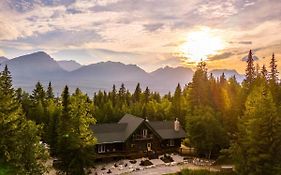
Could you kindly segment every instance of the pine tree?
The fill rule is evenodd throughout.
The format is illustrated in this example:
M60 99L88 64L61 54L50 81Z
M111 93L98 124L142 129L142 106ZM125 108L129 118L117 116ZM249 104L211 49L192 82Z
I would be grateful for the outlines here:
M117 106L116 105L117 97L117 93L115 85L113 85L112 94L111 100L112 102L113 107Z
M39 82L37 82L37 83L34 90L32 92L31 98L35 103L39 103L40 100L42 102L43 104L46 96L46 92L45 92L43 87L41 83Z
M224 85L227 81L225 75L224 71L220 77L220 81L219 79L220 84Z
M252 50L250 50L247 58L247 61L246 74L245 73L246 79L244 81L245 85L249 88L250 86L253 82L255 78L255 72L254 61L253 57Z
M231 146L231 150L232 156L236 162L236 168L239 174L265 174L272 175L281 173L281 119L277 112L277 109L274 103L271 93L267 88L265 81L262 85L256 86L248 97L246 103L246 109L242 118L239 124L239 128L237 141Z
M193 76L192 81L190 87L190 93L189 97L188 97L191 103L192 107L204 105L211 105L210 102L210 91L207 74L207 67L205 62L200 62L199 64L198 62L197 68Z
M32 94L30 98L31 99L31 103L28 111L27 112L27 117L32 120L36 122L38 124L42 124L44 125L44 129L46 129L47 119L48 121L47 117L46 112L47 114L46 107L46 93L41 83L39 82L37 82L37 83L34 90L33 89Z
M49 99L53 99L54 97L54 95L53 91L52 84L53 83L49 82L46 94L48 100Z
M261 72L261 76L266 80L268 79L268 72L265 65L263 65L262 68Z
M270 64L270 81L274 82L272 83L277 83L278 79L278 73L279 73L277 69L277 65L276 62L278 61L276 61L274 53L273 52Z
M125 104L126 100L126 89L123 83L122 83L120 88L119 91L118 95L119 105L123 106L121 105Z
M281 102L280 95L281 97L280 91L278 85L278 73L279 73L277 69L277 65L276 62L277 62L275 58L274 54L273 52L270 64L269 82L270 90L273 96L274 102L279 105L281 104Z
M150 90L147 86L146 88L143 94L144 94L144 103L148 103L150 99L150 94L151 96L150 91Z
M90 167L94 160L94 151L93 147L96 141L90 128L90 125L94 124L95 120L92 109L94 109L91 101L89 101L87 96L83 94L79 89L76 89L75 93L70 97L67 85L62 94L62 114L60 120L58 140L58 147L59 145L58 153L58 157L60 162L57 167L61 171L71 175L81 174L82 175L86 174L86 169Z
M46 170L44 165L47 158L47 154L43 146L39 143L40 139L39 134L39 128L31 121L27 121L23 113L21 106L17 100L15 92L12 86L12 79L9 71L6 65L4 71L0 73L0 133L5 137L0 137L0 161L8 164L15 169L15 174L28 174L32 175L43 174Z
M185 125L185 121L184 117L185 115L183 111L183 103L182 92L180 84L178 82L178 84L175 91L172 101L171 112L174 117L174 118L178 118L180 122L184 127Z
M132 97L133 97L133 102L140 102L141 96L142 91L140 87L140 83L138 83Z

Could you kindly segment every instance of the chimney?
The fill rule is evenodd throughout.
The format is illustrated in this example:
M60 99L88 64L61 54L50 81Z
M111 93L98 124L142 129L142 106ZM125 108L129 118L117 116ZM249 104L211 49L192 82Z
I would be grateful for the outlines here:
M148 118L146 116L145 121L148 122L149 122Z
M180 121L179 123L178 119L177 117L174 123L174 130L178 132L180 129Z

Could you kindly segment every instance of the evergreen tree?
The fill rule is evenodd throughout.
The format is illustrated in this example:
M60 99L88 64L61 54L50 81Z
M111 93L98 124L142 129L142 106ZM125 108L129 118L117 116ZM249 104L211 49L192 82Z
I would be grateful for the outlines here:
M184 100L182 96L182 92L180 84L178 82L178 84L175 91L172 102L171 111L171 112L174 117L174 118L178 118L180 122L183 126L184 128L185 124L185 115L183 109L183 100Z
M276 62L278 61L276 61L274 53L273 52L270 64L270 79L273 83L277 83L278 79L278 73L279 73L277 69L277 65Z
M266 79L267 81L268 77L268 72L265 65L262 66L261 74L262 78Z
M210 91L207 74L207 70L206 63L204 62L200 62L199 64L198 62L197 68L193 76L192 81L190 87L191 87L190 91L189 100L191 103L192 107L204 105L210 105Z
M53 99L54 97L54 95L53 91L52 84L53 83L49 82L46 94L48 100L49 99Z
M86 174L86 170L93 164L94 158L94 150L93 148L96 141L92 132L89 126L95 123L95 119L93 116L93 105L91 101L89 101L87 96L83 94L78 88L75 92L71 97L69 96L68 87L66 86L63 92L62 97L62 113L61 120L59 128L59 148L58 157L61 162L58 165L59 170L67 174L74 175L79 174L83 175Z
M32 94L30 98L31 99L31 103L28 111L27 112L27 117L32 120L36 122L38 124L42 124L44 125L44 129L46 129L47 120L48 120L46 113L47 113L46 108L46 93L41 83L39 82L37 82L37 83L34 90L33 89Z
M245 72L246 79L244 81L245 85L249 88L250 86L253 82L255 78L255 72L254 61L253 57L252 50L250 50L247 58L247 62L246 73Z
M117 97L117 93L115 85L113 85L112 94L111 100L112 102L113 107L117 106L116 105Z
M280 90L278 84L278 73L279 73L277 69L277 65L276 62L277 62L273 53L272 56L270 64L269 82L270 90L273 96L274 102L279 105L281 104L281 102L280 95L281 97Z
M34 90L32 92L31 98L35 103L39 103L39 100L41 103L45 103L44 102L46 96L46 92L45 92L43 87L41 83L39 82L37 82L37 83Z
M140 87L140 83L138 83L132 97L133 97L133 102L140 102L141 98L141 95L142 91Z
M277 109L274 103L272 96L270 92L267 88L265 82L262 85L256 86L248 97L246 103L246 109L242 118L239 124L239 130L238 134L237 141L233 143L230 150L232 156L236 162L236 168L239 174L264 174L273 175L281 173L281 119L277 112Z
M187 125L186 130L192 146L196 149L199 156L204 156L204 157L209 159L214 156L217 157L221 149L227 148L228 147L228 143L227 136L225 131L219 122L214 111L209 107L205 106L207 107L196 107L194 110L192 115L187 117Z
M146 87L146 88L143 94L144 94L144 103L147 104L149 102L150 98L150 91L148 87Z
M219 80L220 84L224 85L227 81L225 77L225 74L224 71L220 77L220 82Z
M6 65L5 68L0 74L0 134L5 137L0 137L0 163L8 164L15 169L15 174L28 174L32 175L43 174L46 169L44 165L47 158L47 154L42 144L39 143L40 139L39 134L39 128L31 121L27 121L24 115L20 104L16 97L15 91L12 86L12 79L9 71Z
M119 105L123 106L121 105L125 104L126 100L126 89L123 83L122 82L120 89L119 90L118 97Z

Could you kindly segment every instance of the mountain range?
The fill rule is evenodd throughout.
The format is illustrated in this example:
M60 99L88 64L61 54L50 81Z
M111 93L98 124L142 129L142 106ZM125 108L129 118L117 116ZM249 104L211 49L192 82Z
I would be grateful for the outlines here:
M13 77L13 83L15 87L20 87L29 92L33 91L36 82L40 81L43 85L47 85L50 80L53 84L54 90L57 94L60 93L65 85L69 86L71 91L78 87L82 90L90 95L99 90L103 90L107 91L111 89L114 83L118 88L123 82L127 88L132 92L135 88L137 83L140 83L143 90L147 86L153 91L157 91L163 94L171 91L172 93L179 82L183 86L192 80L193 73L194 73L192 69L184 67L177 67L173 68L168 66L161 68L149 73L145 71L136 65L130 64L125 64L118 62L103 62L87 65L81 65L74 61L56 61L44 52L36 52L31 54L20 56L12 59L8 59L4 57L0 57L0 69L2 70L5 64L7 65ZM220 76L224 72L227 78L228 77L235 75L238 81L242 81L243 75L238 74L235 70L217 69L210 72L216 77Z
M5 62L3 61L8 61L8 58L1 56L0 59L0 63Z

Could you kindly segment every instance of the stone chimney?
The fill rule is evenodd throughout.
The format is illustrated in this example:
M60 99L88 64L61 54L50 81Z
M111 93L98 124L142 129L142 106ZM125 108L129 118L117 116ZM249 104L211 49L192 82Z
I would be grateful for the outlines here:
M178 118L176 118L176 120L174 122L174 129L175 131L179 131L180 129L180 121L179 123Z

